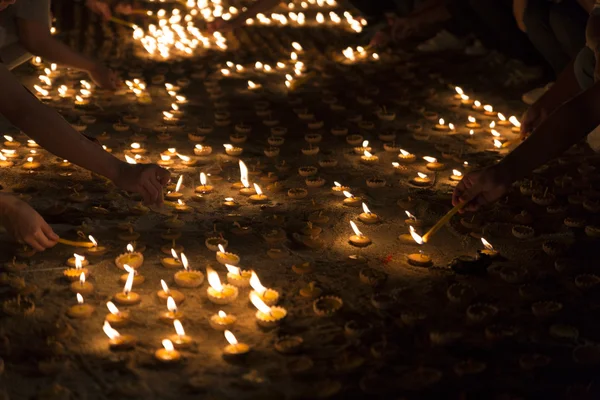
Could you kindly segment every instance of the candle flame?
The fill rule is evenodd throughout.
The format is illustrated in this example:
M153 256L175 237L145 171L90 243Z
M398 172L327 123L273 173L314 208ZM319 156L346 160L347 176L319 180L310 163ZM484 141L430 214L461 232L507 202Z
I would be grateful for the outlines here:
M453 123L449 123L448 125L450 130L453 131L455 130L455 127Z
M477 100L474 101L474 106L477 107L481 107L481 102L480 102Z
M0 161L6 161L7 159L1 152L0 155Z
M33 162L33 157L29 157L26 159L28 160L26 161L30 163Z
M189 162L191 159L191 157L187 156L177 153L177 157L181 159L181 160L185 162Z
M104 321L103 330L110 340L118 338L120 336L119 332L112 328L109 322L108 321Z
M400 153L404 156L409 156L410 154L409 152L402 149L400 149Z
M469 96L463 94L462 96L461 94L461 99L465 101L469 100Z
M254 187L257 195L262 195L263 193L260 187L255 183L254 182Z
M202 186L206 186L207 182L207 178L205 173L201 172L200 175L200 182Z
M128 294L130 293L132 289L135 271L133 269L129 271L128 276L126 282L124 286L123 293L127 295Z
M442 118L440 118L438 122L439 122L439 125L443 125L441 126L445 125L445 120Z
M168 339L163 339L162 342L162 344L165 350L169 352L173 352L174 351L174 347L172 342Z
M476 123L476 119L474 117L470 116L468 116L468 121L471 123Z
M255 293L251 293L250 296L250 300L255 307L261 312L265 314L270 314L271 312L271 307L270 307L264 303L260 297Z
M502 147L502 143L499 140L495 139L494 140L494 145L496 148L500 148Z
M228 272L234 275L241 276L241 272L240 268L237 267L229 264L225 264L226 268L227 268Z
M137 164L136 160L133 158L127 155L125 155L126 162L129 164Z
M180 175L177 182L175 190L175 192L179 192L180 189L182 184L183 179L183 175Z
M176 313L178 309L175 301L174 300L172 296L168 296L167 301L167 309L171 312Z
M490 129L496 128L495 127L496 124L495 121L491 121L489 125Z
M174 111L179 111L179 106L177 104L173 103L172 102L171 107Z
M417 244L421 245L423 244L423 240L421 236L416 233L416 231L413 226L409 226L410 234Z
M453 169L453 171L452 171L454 176L462 176L462 173L459 171L455 169Z
M343 191L344 196L347 198L353 198L354 196L354 195L347 191Z
M83 296L79 293L76 293L76 296L78 304L83 304L84 302Z
M293 48L297 51L302 51L302 46L297 42L292 42L292 44L291 44Z
M221 253L225 254L225 248L220 244L218 244L218 248Z
M436 163L437 161L437 159L433 157L427 156L423 157L423 159L429 163Z
M227 315L224 311L220 310L219 309L218 313L217 313L220 318L225 318Z
M171 157L167 155L162 155L161 153L160 157L162 161L168 161L172 158Z
M424 179L427 178L427 175L423 173L419 172L417 172L417 174L420 178Z
M358 228L356 224L352 221L350 221L350 223L351 227L355 234L356 235L361 237L364 236L360 230Z
M93 243L94 247L97 247L98 245L97 241L95 239L92 235L89 235L88 238L90 241L91 242Z
M163 111L163 113L164 117L168 119L172 119L174 116L173 114L167 111Z
M110 313L117 316L121 313L120 312L119 310L113 302L109 301L106 304L107 307Z
M368 140L364 140L362 144L363 149L364 148L368 147L369 143L369 141Z
M231 144L223 144L223 145L226 150L230 150L234 148L233 147Z
M12 136L6 135L4 135L4 139L5 137L6 141L11 142L14 140Z
M257 86L257 84L250 80L248 80L247 85L248 83L248 88L251 89L255 89Z
M463 95L464 93L463 89L460 87L456 86L455 89L456 93L460 95Z
M185 270L189 270L189 264L187 258L184 253L182 253L180 254L181 258L181 261Z
M504 121L506 121L506 118L502 113L498 112L497 115L499 119L499 120Z
M230 345L237 345L238 343L237 339L236 338L232 332L228 330L224 330L224 335L226 339Z
M46 90L37 85L34 85L34 89L39 93L44 96L48 96L49 92Z
M126 247L127 251L131 253L132 252L134 251L133 245L130 242Z
M161 285L162 289L165 293L169 295L170 294L170 290L168 286L164 280L162 278L161 280Z
M515 127L520 128L521 126L521 124L515 116L511 116L509 119L509 123L510 121Z
M262 296L266 291L267 290L262 284L260 281L259 277L257 275L254 271L252 271L250 281L249 281L251 286L258 294Z
M482 243L486 249L490 250L494 250L493 246L484 238L482 236L481 241Z
M491 130L491 134L495 137L500 137L500 133L493 129Z
M249 187L248 174L248 170L246 164L241 160L239 161L240 175L240 180L244 187Z
M362 208L365 213L370 214L371 214L371 211L370 210L364 202L362 204Z
M486 112L493 112L493 107L490 105L484 105L483 108Z
M223 286L217 273L214 269L209 266L208 266L206 270L207 272L207 279L209 283L212 288L219 292L223 292Z
M336 187L341 187L342 185L336 181L334 181L335 188Z
M398 167L401 165L397 162L392 162L393 167L397 168Z
M185 336L185 331L181 323L177 318L173 323L175 331L178 336L181 337Z
M171 253L174 259L177 260L178 260L178 257L175 250L172 247L171 249Z
M84 284L86 280L85 274L83 271L80 275L79 281L82 286Z
M405 211L405 213L409 218L410 219L414 221L417 221L417 218L412 214L408 211Z
M471 129L469 132L470 135L474 135L474 130Z

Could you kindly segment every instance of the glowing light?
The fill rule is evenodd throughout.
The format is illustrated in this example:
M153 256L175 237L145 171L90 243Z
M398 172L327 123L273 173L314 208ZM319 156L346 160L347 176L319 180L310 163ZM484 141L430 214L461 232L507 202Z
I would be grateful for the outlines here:
M217 291L217 292L221 292L223 291L223 287L221 283L220 279L216 271L210 267L207 267L206 272L207 270L207 279L211 287Z
M481 241L482 243L486 249L491 250L493 251L494 249L492 245L484 238L482 236Z
M263 193L260 187L255 183L253 185L255 189L257 195L259 195L259 196L263 194Z
M359 230L357 226L354 222L355 221L350 221L350 225L353 231L357 236L362 237L364 236L360 230Z
M364 213L369 214L371 214L371 211L370 210L364 202L362 204L362 208L364 212Z
M175 192L179 192L180 189L182 184L183 179L183 175L180 175L177 182L175 190Z
M423 157L423 159L429 163L436 163L437 161L437 159L433 157L427 156Z
M224 330L224 335L228 343L233 346L238 344L238 342L236 338L232 332L228 330Z
M428 177L426 174L419 172L417 172L417 174L420 178L424 179Z
M103 330L106 335L112 340L117 338L121 336L120 335L119 332L112 328L109 322L108 321L104 321Z
M109 301L106 304L107 307L110 313L116 316L118 316L120 315L120 311L113 302Z
M250 296L250 300L255 307L261 312L265 314L270 314L271 312L271 307L270 307L263 302L259 296L255 293L251 293Z
M79 293L77 293L76 296L78 304L83 304L84 302L83 296Z
M267 289L262 284L256 273L252 270L250 281L249 279L250 285L253 289L255 291L261 296L265 293Z

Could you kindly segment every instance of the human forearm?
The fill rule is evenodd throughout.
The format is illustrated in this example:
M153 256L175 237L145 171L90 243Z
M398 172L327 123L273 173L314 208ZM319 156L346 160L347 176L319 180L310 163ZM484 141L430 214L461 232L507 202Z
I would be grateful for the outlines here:
M593 8L596 3L595 0L577 0L578 3L586 12L591 13L591 12Z
M513 0L513 14L519 28L521 30L524 32L526 31L526 27L524 22L524 18L525 10L527 6L527 0Z
M548 91L536 102L536 106L542 107L548 114L552 112L565 102L579 94L581 92L581 88L577 80L575 73L575 60L572 60L559 76L556 81Z
M51 62L54 62L67 67L85 71L91 71L96 64L93 60L73 50L57 39L51 36L29 40L24 43L24 47L31 53Z
M594 86L569 101L559 108L552 114L534 131L532 135L500 162L497 167L505 173L511 181L518 180L537 167L558 156L585 137L600 124L600 104L597 100L600 96L600 83L596 83Z

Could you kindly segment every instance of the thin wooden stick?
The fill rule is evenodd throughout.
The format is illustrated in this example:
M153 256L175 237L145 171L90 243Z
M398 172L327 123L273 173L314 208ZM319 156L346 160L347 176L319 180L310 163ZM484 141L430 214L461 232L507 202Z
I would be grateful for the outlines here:
M91 242L85 242L73 241L61 238L59 238L58 242L69 246L77 247L90 248L94 247L94 244Z
M133 29L134 25L133 23L130 23L122 19L114 17L111 17L110 20L112 22L126 26Z
M461 202L453 208L433 226L422 238L423 242L427 243L431 236L432 236L442 227L449 222L452 217L466 205L468 201L464 202Z

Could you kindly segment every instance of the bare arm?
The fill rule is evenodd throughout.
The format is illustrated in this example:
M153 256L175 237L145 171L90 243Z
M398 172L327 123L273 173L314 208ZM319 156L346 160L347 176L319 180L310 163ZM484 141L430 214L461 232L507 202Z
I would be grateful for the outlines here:
M0 65L0 85L3 89L0 93L0 113L43 147L55 155L67 159L80 166L113 180L117 179L120 166L123 163L73 129L56 111L40 102L25 89L13 76L4 65Z
M596 2L594 1L596 0L578 0L578 3L586 12L591 13L592 10Z
M517 23L518 26L521 31L526 32L526 27L524 22L524 18L525 10L527 6L527 0L513 0L513 14Z

